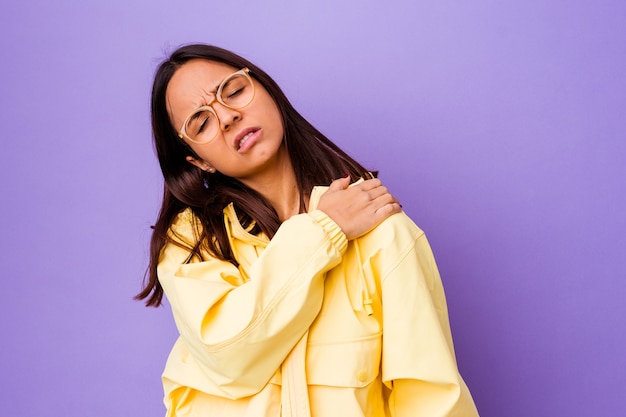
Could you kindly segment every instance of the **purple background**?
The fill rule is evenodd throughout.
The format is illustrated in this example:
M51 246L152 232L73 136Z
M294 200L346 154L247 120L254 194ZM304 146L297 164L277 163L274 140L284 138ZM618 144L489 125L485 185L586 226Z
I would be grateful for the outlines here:
M242 54L270 72L305 116L335 141L380 174L414 220L428 233L444 278L459 363L483 417L626 416L623 397L626 386L626 180L626 1L533 0L464 2L459 0L374 2L369 0L292 2L276 0L260 2L158 1L4 1L0 7L0 125L3 131L0 158L1 191L0 398L2 416L162 416L160 373L176 334L168 308L148 309L130 299L139 289L147 258L147 244L160 199L161 180L150 142L148 103L152 73L165 52L190 41L212 42Z

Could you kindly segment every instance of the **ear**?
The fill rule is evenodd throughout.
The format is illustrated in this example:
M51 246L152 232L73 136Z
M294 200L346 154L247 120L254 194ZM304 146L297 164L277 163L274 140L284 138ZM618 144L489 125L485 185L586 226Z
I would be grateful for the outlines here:
M215 172L215 168L210 165L206 162L205 161L196 159L191 156L186 156L186 161L204 171L209 173L213 173Z

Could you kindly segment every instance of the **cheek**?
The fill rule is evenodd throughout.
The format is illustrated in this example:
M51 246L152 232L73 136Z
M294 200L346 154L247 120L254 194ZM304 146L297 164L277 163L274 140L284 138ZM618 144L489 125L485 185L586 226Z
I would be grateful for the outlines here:
M273 130L283 136L284 126L282 118L280 112L275 104L271 100L265 107L265 118L270 121Z
M208 163L213 166L217 163L219 163L220 158L216 156L223 155L227 152L225 143L223 139L217 136L213 141L208 144L201 146L196 146L194 149L195 152L200 159Z
M259 99L257 108L258 115L262 117L264 121L269 121L273 126L278 125L282 128L283 123L281 114L279 108L269 94L263 91L257 98Z

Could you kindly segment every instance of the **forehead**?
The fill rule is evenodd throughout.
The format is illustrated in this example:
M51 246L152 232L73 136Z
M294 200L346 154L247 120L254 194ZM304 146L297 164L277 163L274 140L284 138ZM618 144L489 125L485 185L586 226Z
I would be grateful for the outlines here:
M223 79L237 70L237 69L226 64L200 59L194 59L182 65L173 75L166 89L166 100L171 119L175 126L181 125L187 116L193 111L204 104L208 96L214 94Z

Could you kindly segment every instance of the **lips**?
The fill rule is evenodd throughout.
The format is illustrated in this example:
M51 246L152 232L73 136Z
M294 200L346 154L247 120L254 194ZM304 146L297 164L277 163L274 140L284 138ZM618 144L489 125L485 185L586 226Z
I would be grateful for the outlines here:
M252 136L258 131L261 130L258 128L247 128L243 130L236 136L234 143L236 149L238 150L242 149L250 138Z
M253 133L254 132L251 132L247 134L239 141L239 148L241 148L248 139Z

